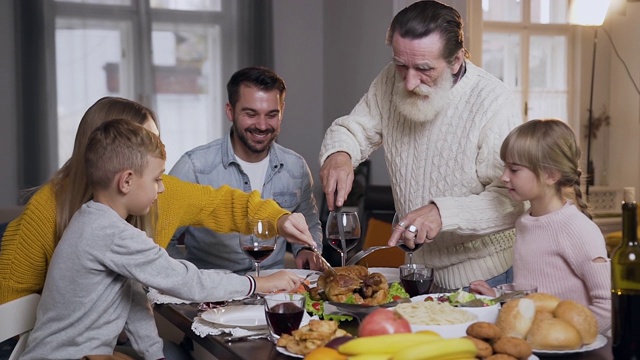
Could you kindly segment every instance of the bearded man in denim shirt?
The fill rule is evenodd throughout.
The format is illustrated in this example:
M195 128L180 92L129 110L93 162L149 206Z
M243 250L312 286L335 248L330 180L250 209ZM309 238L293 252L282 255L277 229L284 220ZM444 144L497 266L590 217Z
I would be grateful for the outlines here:
M313 195L313 181L307 164L303 157L291 150L274 143L279 133L283 114L286 89L284 81L271 70L261 67L248 67L234 73L227 84L228 100L225 113L232 124L229 135L193 149L184 154L173 167L170 174L187 181L219 187L225 184L249 192L257 189L264 198L273 198L282 208L304 215L318 250L322 251L322 231L315 199ZM180 230L177 235L184 230L186 251L185 258L200 268L211 268L226 269L242 274L254 269L252 260L240 248L238 234L219 234L205 228L188 227ZM298 245L291 245L297 268L323 269L323 265L317 254ZM275 252L261 263L261 269L283 268L286 243L284 238L278 237Z

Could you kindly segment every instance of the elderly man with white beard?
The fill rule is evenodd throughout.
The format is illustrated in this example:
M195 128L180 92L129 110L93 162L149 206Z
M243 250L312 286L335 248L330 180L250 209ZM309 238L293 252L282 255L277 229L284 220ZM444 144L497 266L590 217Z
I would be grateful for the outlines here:
M387 42L392 48L392 60L373 81L368 91L348 116L337 118L326 132L320 152L321 179L329 210L342 206L351 188L355 167L368 158L375 149L383 146L397 213L405 214L391 236L388 245L395 245L403 234L411 248L417 243L427 243L414 253L413 260L434 268L434 285L431 291L450 291L467 286L471 281L483 279L493 286L512 281L512 249L515 237L513 229L516 218L523 212L523 205L511 201L500 179L503 165L499 157L499 149L505 136L522 121L516 103L509 90L502 82L469 61L464 42L461 17L455 9L436 1L419 1L405 8L394 17L387 34Z

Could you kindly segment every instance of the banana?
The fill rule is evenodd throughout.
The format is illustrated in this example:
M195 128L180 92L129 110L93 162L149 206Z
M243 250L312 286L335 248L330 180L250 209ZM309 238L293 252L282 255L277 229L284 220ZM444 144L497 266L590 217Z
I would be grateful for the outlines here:
M443 339L409 347L394 354L391 360L449 360L470 358L474 358L478 352L472 341L464 338L454 338L452 339Z
M392 355L393 354L359 354L357 355L350 356L349 355L348 360L387 360L391 359Z
M338 351L342 354L348 355L371 354L393 354L408 347L423 344L432 341L442 339L440 335L436 333L400 333L394 334L371 336L357 338L346 342L338 347Z

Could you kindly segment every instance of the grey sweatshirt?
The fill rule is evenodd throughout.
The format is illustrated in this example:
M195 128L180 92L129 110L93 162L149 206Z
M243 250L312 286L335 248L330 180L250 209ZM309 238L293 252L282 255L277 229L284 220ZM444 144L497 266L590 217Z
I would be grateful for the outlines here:
M73 216L52 257L37 314L36 325L29 338L26 351L20 359L79 359L88 354L112 354L119 334L124 328L129 336L135 349L146 359L157 359L165 357L162 352L163 343L158 334L151 308L141 284L155 288L166 294L196 302L213 301L248 295L255 290L255 283L248 277L198 269L190 262L172 259L164 249L157 245L143 232L130 225L108 206L90 200Z

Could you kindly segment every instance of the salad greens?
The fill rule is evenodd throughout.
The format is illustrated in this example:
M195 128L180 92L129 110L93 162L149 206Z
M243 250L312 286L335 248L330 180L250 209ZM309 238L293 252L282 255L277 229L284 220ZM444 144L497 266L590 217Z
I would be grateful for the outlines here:
M490 306L495 304L494 299L489 299L482 297L477 297L475 294L464 291L462 288L455 292L448 295L444 294L435 297L429 296L425 297L425 301L431 301L444 302L448 303L452 306L458 306L463 303L468 303L472 301L479 302L481 303L478 305L474 304L469 306Z
M401 298L410 298L409 294L405 291L404 287L399 283L401 282L395 282L390 285L389 290L389 294L387 298L387 302L390 302L395 301Z

